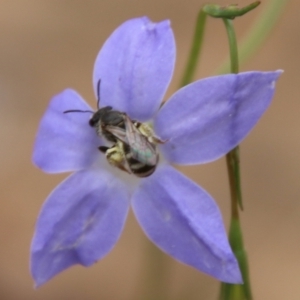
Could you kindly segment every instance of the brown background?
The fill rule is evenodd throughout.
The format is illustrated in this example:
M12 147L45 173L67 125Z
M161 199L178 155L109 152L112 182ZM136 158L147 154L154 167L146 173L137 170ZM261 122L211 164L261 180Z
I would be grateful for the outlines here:
M1 137L0 160L1 207L0 212L0 299L60 299L146 299L146 285L151 286L151 281L145 271L154 263L149 263L149 248L156 255L131 214L122 237L111 253L101 261L88 269L78 266L64 272L37 290L33 290L33 283L28 269L30 244L37 215L44 200L51 191L66 175L46 175L31 164L32 146L39 121L51 97L66 87L73 87L94 105L94 98L91 80L94 60L103 42L118 25L130 18L147 15L154 21L171 19L177 43L177 62L173 81L168 92L169 96L176 90L187 56L197 12L204 1L198 0L100 0L96 1L64 0L0 0L0 133ZM300 300L300 186L299 182L300 160L300 101L299 96L300 58L300 36L299 31L300 1L291 0L277 25L255 57L242 66L241 70L272 70L280 68L286 70L279 82L272 106L242 145L242 176L245 212L241 215L247 249L250 257L252 283L255 299ZM166 277L160 279L168 294L164 299L216 299L219 283L213 279L165 256L159 266L167 266ZM227 226L229 219L229 196L224 158L214 163L197 167L179 168L185 173L207 189L215 198L222 210ZM197 78L211 75L228 53L224 29L221 21L208 19L204 50ZM260 8L235 22L239 39L245 33L268 2L264 1ZM245 6L250 1L233 1ZM218 0L221 5L231 1Z

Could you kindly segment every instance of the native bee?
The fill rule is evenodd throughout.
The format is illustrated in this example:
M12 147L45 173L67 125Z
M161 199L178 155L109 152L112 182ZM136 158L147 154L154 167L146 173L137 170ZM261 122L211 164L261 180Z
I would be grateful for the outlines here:
M99 108L100 100L100 79L98 85L98 100L97 105L98 109L96 112L75 110L68 110L63 113L76 112L89 112L93 114L89 122L90 126L95 127L97 135L105 137L104 138L114 144L110 147L104 146L100 146L99 149L106 157L109 164L122 170L140 177L145 177L149 176L155 171L159 156L156 146L159 143L165 143L154 135L153 131L149 125L132 120L129 117L126 113L115 110L110 106Z
M143 123L132 121L124 112L123 114L125 129L110 125L105 126L105 130L111 133L119 141L112 147L107 149L103 147L99 150L105 152L106 156L110 164L114 165L122 169L139 177L146 177L151 175L155 171L159 157L156 145L158 143L163 143L158 138L154 136L153 132L149 126ZM121 155L123 152L123 158Z

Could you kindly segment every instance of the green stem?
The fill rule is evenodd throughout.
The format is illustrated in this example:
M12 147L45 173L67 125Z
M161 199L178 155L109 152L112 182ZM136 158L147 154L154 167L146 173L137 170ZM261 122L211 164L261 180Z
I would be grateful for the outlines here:
M270 33L276 23L277 22L289 0L270 0L268 4L254 23L254 24L240 44L239 49L239 60L241 64L242 64L258 50L261 45L265 40ZM220 66L215 73L220 74L229 73L231 58L227 58Z
M231 202L231 216L236 219L239 219L238 208L238 204L242 210L242 197L241 188L240 175L239 154L239 147L237 146L226 155L226 161L227 165L229 182L230 186Z
M248 263L248 259L247 254L244 248L243 241L241 226L238 218L232 217L231 221L229 233L229 241L233 251L238 261L241 270L244 283L243 285L222 283L221 286L220 296L219 299L222 300L249 300L253 299L251 291L249 274ZM237 212L236 205L235 208L232 207L235 212Z
M239 219L239 205L242 209L241 181L240 180L239 151L239 147L237 146L226 155L226 159L230 186L231 202L231 221L229 233L229 242L236 257L242 274L244 285L221 283L220 300L251 300L252 298L249 276L247 255L244 249L243 242L242 232ZM239 71L238 51L236 37L232 20L223 19L226 29L228 37L230 51L231 73L238 73Z
M201 51L203 42L204 33L206 18L206 13L202 11L202 9L201 8L198 15L194 34L192 46L190 50L189 59L186 66L180 85L180 87L182 87L190 83L192 80L196 71L196 69Z
M231 73L237 73L239 72L239 68L238 51L237 42L234 28L233 23L233 21L228 19L223 19L227 33L229 42L230 53Z
M239 205L241 209L243 209L241 189L240 175L239 158L239 148L238 146L227 154L227 162L228 170L231 169L229 176L230 183L231 189L231 193L232 199L234 196L234 201ZM233 24L233 20L223 19L226 29L228 37L229 43L231 68L231 73L237 74L239 71L239 65L238 52L237 41Z

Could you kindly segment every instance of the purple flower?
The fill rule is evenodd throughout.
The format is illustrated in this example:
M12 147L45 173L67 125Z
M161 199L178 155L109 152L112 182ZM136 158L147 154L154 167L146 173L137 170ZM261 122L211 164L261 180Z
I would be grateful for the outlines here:
M101 78L101 107L110 105L116 110L127 113L131 119L152 122L156 135L167 142L158 146L160 153L160 162L152 176L141 179L110 166L105 157L97 148L101 145L107 145L107 141L97 135L95 129L89 126L90 113L62 113L69 109L92 110L76 91L68 89L53 98L41 122L34 149L33 162L45 172L54 173L70 171L74 172L50 194L41 211L31 249L31 271L37 285L43 284L58 273L74 264L89 266L107 254L116 243L122 231L131 204L135 215L146 235L162 250L178 260L225 282L234 283L242 282L238 264L228 243L220 212L212 197L204 190L172 167L170 163L187 165L205 163L218 159L239 144L257 122L269 105L274 92L275 83L281 72L251 72L213 77L197 81L177 91L160 110L159 108L173 73L175 58L175 43L169 20L154 24L146 18L128 20L116 30L105 43L96 60L93 79L96 95L98 82Z

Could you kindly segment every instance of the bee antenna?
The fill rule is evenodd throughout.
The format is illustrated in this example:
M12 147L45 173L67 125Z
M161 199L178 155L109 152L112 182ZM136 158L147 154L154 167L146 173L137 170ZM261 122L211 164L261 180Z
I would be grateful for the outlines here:
M97 107L99 110L100 106L100 88L101 80L100 78L97 84Z
M94 114L93 113L95 112L88 110L68 110L63 112L64 113L79 112L81 112L86 113L86 112Z

